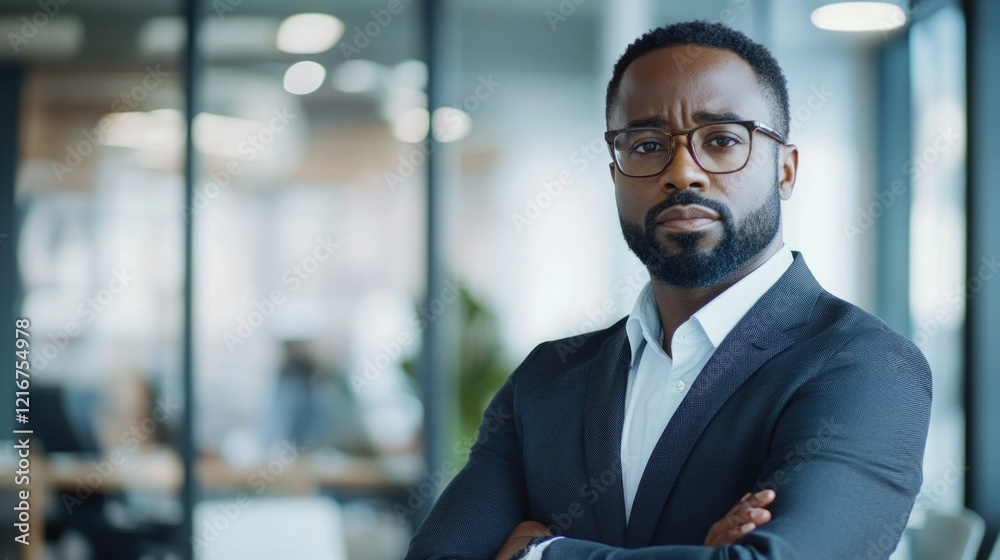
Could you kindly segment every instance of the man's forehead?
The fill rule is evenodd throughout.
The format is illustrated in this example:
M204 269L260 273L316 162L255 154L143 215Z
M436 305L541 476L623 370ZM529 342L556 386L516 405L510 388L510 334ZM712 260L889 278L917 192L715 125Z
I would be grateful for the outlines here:
M743 114L749 119L766 119L767 102L761 83L752 67L736 53L723 49L694 45L675 45L651 51L639 57L628 66L623 75L611 114L614 120L650 117L677 106L690 115L699 112L732 112Z

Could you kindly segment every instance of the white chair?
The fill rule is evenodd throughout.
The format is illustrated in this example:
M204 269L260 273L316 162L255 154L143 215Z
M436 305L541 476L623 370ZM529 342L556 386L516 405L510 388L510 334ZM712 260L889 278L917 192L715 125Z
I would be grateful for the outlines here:
M998 535L990 556L989 555L988 560L1000 560L1000 535Z
M937 511L927 511L925 524L915 533L911 549L913 560L975 560L982 542L985 526L983 518L973 511L966 509L956 515Z
M331 499L319 496L301 497L262 497L250 492L239 498L200 501L195 508L194 540L195 556L198 560L248 560L265 559L308 560L347 560L347 550L342 513L339 504Z

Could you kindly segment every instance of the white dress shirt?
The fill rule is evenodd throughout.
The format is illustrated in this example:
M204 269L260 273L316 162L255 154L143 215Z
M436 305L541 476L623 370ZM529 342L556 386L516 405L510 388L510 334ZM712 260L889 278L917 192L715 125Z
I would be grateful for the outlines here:
M739 321L767 290L773 286L793 262L793 256L787 246L783 246L764 263L702 307L678 328L671 338L672 359L663 349L664 332L650 281L641 290L626 324L626 331L632 353L625 400L625 411L621 442L621 451L626 519L628 521L638 487L647 463L660 436L691 386L716 349Z
M633 352L627 385L621 451L626 519L628 521L639 483L649 458L661 434L699 373L728 334L763 294L775 284L793 262L793 255L784 244L779 251L753 271L701 308L678 328L671 340L672 360L662 348L664 333L650 281L642 288L626 323L626 332ZM535 546L524 560L541 560L545 548L562 537L556 537Z

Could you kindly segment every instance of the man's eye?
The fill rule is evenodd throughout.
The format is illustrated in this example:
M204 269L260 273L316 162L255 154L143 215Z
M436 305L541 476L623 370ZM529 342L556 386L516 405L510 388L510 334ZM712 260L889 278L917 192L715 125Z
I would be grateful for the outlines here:
M633 146L633 151L639 153L649 153L665 149L661 143L655 141L649 140L640 142L639 142Z
M718 148L731 148L741 143L739 139L731 136L719 136L709 140L708 145L709 147Z

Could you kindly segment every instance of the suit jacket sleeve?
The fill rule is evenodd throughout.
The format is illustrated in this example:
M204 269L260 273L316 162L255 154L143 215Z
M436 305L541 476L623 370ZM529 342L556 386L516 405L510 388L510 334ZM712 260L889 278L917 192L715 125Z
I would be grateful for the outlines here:
M487 407L474 444L470 450L468 462L449 484L413 537L405 560L432 559L493 559L516 525L528 518L528 504L518 423L515 412L514 391L518 373L544 345L540 345L532 351L519 368L511 374Z
M777 489L772 520L734 544L717 548L672 545L627 549L571 538L557 540L545 549L544 560L621 559L733 560L767 559L840 560L888 558L898 542L922 482L922 459L929 421L931 394L931 375L926 360L912 343L887 329L870 337L855 337L828 357L821 373L800 387L784 408L775 427L770 452L758 480L758 489L765 486Z

